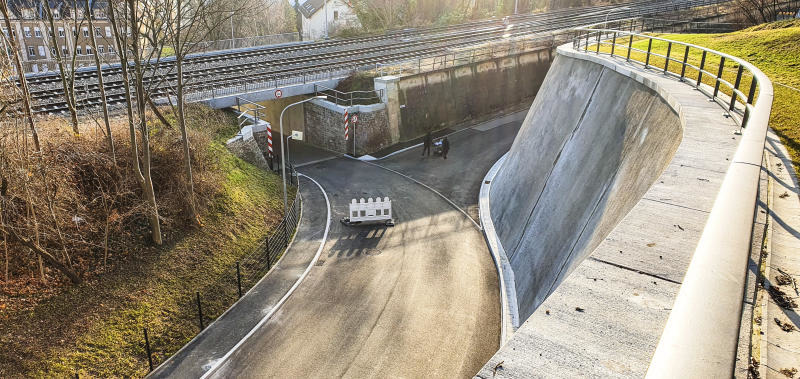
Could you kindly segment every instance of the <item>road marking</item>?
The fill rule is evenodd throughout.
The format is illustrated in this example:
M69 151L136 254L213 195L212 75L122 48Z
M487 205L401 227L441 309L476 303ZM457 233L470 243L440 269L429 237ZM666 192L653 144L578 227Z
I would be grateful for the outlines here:
M232 355L238 349L259 329L263 326L293 293L307 276L315 265L319 258L326 242L330 227L331 215L331 208L329 199L323 187L314 179L306 175L299 173L299 176L305 177L313 182L321 191L325 199L327 208L327 218L325 230L319 247L315 256L301 276L284 296L273 308L268 314L263 317L257 325L252 328L248 334L244 337L220 359L216 360L205 374L200 379L207 379L226 362Z
M369 161L362 161L355 158L348 156L344 156L351 159L386 170L401 176L418 184L433 192L443 199L469 219L480 232L482 229L481 225L476 222L466 211L461 208L448 198L433 188L415 179L400 172L380 165Z

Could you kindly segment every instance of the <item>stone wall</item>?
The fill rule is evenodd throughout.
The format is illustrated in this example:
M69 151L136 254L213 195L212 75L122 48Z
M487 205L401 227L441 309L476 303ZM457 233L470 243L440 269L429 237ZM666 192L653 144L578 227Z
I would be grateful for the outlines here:
M354 106L346 108L349 113L358 115L359 121L354 127L351 123L349 140L345 141L344 136L344 116L345 108L336 104L322 100L316 100L304 104L305 116L305 142L315 146L340 153L353 154L353 144L355 143L356 155L369 154L389 146L397 141L392 139L392 134L389 129L388 117L385 104L377 104L366 106Z

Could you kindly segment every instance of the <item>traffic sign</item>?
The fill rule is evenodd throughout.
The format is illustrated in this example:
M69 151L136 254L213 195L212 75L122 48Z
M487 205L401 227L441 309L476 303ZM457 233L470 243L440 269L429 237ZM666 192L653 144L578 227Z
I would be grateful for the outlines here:
M351 119L354 124L358 122L358 114L353 114L351 117Z
M278 99L282 98L283 94L282 90L278 89L274 92L274 94L276 99Z

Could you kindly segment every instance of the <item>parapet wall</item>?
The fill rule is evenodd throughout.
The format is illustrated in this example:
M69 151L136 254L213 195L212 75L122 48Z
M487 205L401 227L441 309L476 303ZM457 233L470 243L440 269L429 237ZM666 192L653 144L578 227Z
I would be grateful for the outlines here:
M682 125L677 114L657 93L639 82L593 62L558 54L502 167L493 181L490 196L491 216L513 272L520 320L524 321L599 244L636 204L669 163L682 139Z

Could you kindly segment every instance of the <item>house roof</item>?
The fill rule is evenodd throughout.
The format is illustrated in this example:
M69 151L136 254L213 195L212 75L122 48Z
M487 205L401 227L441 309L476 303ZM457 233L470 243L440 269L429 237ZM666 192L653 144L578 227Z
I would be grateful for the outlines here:
M288 0L289 4L294 7L295 3L299 2L299 10L302 15L306 18L310 18L317 12L324 7L326 0ZM350 2L346 0L343 2L349 6L350 6Z

